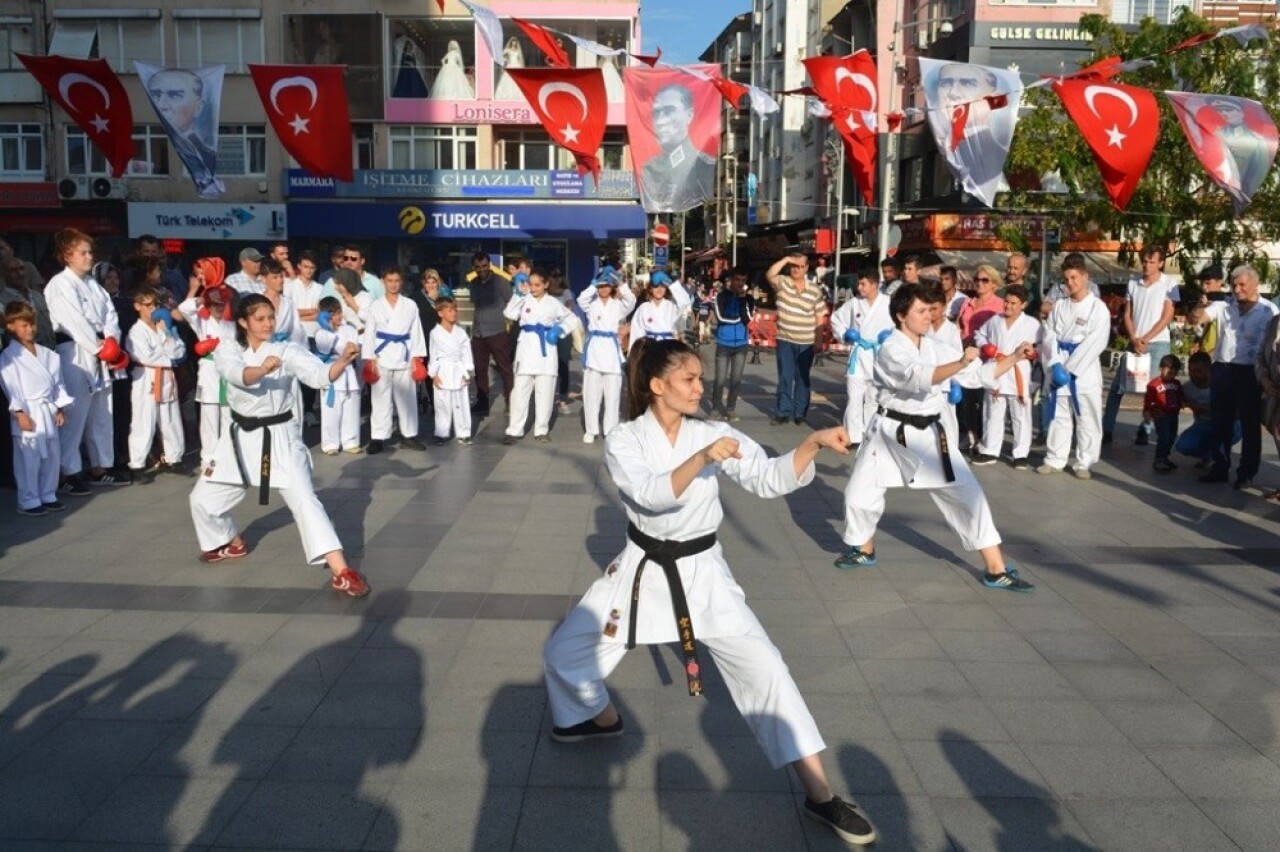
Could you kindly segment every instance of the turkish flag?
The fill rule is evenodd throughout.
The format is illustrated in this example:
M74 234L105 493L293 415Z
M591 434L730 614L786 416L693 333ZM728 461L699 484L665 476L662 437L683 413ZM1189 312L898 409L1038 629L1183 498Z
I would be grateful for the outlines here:
M725 100L733 109L738 110L743 96L749 96L750 90L746 85L740 84L723 77L709 77L708 80L721 94Z
M821 56L802 59L813 83L813 91L831 109L833 126L842 138L851 171L868 206L874 203L878 146L876 130L876 118L879 106L876 84L876 68L874 60L866 50L861 50L844 57Z
M508 68L506 72L518 86L554 141L576 156L579 174L591 172L595 180L599 179L600 165L597 155L604 137L608 105L603 73L600 68L579 69L567 68L520 69Z
M1230 196L1235 214L1240 216L1264 181L1276 157L1278 142L1277 126L1260 103L1250 99L1232 96L1166 91L1190 146L1214 182Z
M1124 210L1149 164L1159 134L1159 113L1155 97L1147 90L1120 84L1067 79L1052 82L1052 87L1093 152L1110 199L1117 209Z
M105 59L81 59L58 56L16 55L50 96L75 122L102 153L110 165L113 177L121 177L136 152L132 136L133 120L129 99L118 77Z
M522 19L513 17L511 19L544 54L550 67L557 68L571 68L573 65L558 38L551 32L545 28Z
M352 133L349 107L345 90L343 66L325 65L250 65L249 69L268 118L286 150L308 172L319 177L330 177L349 182L353 180Z

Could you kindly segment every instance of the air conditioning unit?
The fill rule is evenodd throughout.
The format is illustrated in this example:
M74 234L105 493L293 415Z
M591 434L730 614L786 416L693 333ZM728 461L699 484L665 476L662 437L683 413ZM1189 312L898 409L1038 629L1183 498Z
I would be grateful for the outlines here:
M104 177L82 176L70 176L58 182L58 192L60 197L67 200L83 200L124 199L127 194L127 184L122 180Z

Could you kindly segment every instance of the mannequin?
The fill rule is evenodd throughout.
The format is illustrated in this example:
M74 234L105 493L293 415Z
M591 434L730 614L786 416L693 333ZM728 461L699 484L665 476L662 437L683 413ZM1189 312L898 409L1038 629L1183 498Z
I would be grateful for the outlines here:
M448 48L431 88L430 97L434 99L455 100L470 100L475 98L474 90L465 73L465 64L459 43L452 39L448 44Z
M495 87L493 99L499 101L522 100L523 96L517 85L504 71ZM525 67L524 57L522 48L517 38L511 37L504 48L503 57L505 68L514 68L521 69Z
M392 94L395 98L426 98L428 94L422 71L424 64L423 54L416 42L406 34L401 33L393 42L393 61L397 61L398 69Z

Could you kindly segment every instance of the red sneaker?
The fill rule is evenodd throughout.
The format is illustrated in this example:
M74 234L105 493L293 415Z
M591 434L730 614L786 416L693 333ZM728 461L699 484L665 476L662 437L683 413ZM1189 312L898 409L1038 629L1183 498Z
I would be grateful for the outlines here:
M348 569L336 576L332 577L331 588L356 598L363 597L369 594L370 588L364 578L356 571Z
M248 553L247 545L243 542L239 544L229 543L213 550L201 553L199 557L200 562L211 564L231 559L244 558Z

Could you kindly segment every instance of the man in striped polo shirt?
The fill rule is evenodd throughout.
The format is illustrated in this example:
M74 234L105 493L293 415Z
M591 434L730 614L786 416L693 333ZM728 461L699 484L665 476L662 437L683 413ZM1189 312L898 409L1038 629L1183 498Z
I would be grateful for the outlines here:
M776 354L778 377L777 399L772 424L779 425L791 420L797 424L804 424L810 400L810 374L814 356L815 335L828 311L822 288L807 278L808 260L802 253L783 257L772 265L766 273L766 278L775 290L777 313L777 343Z

